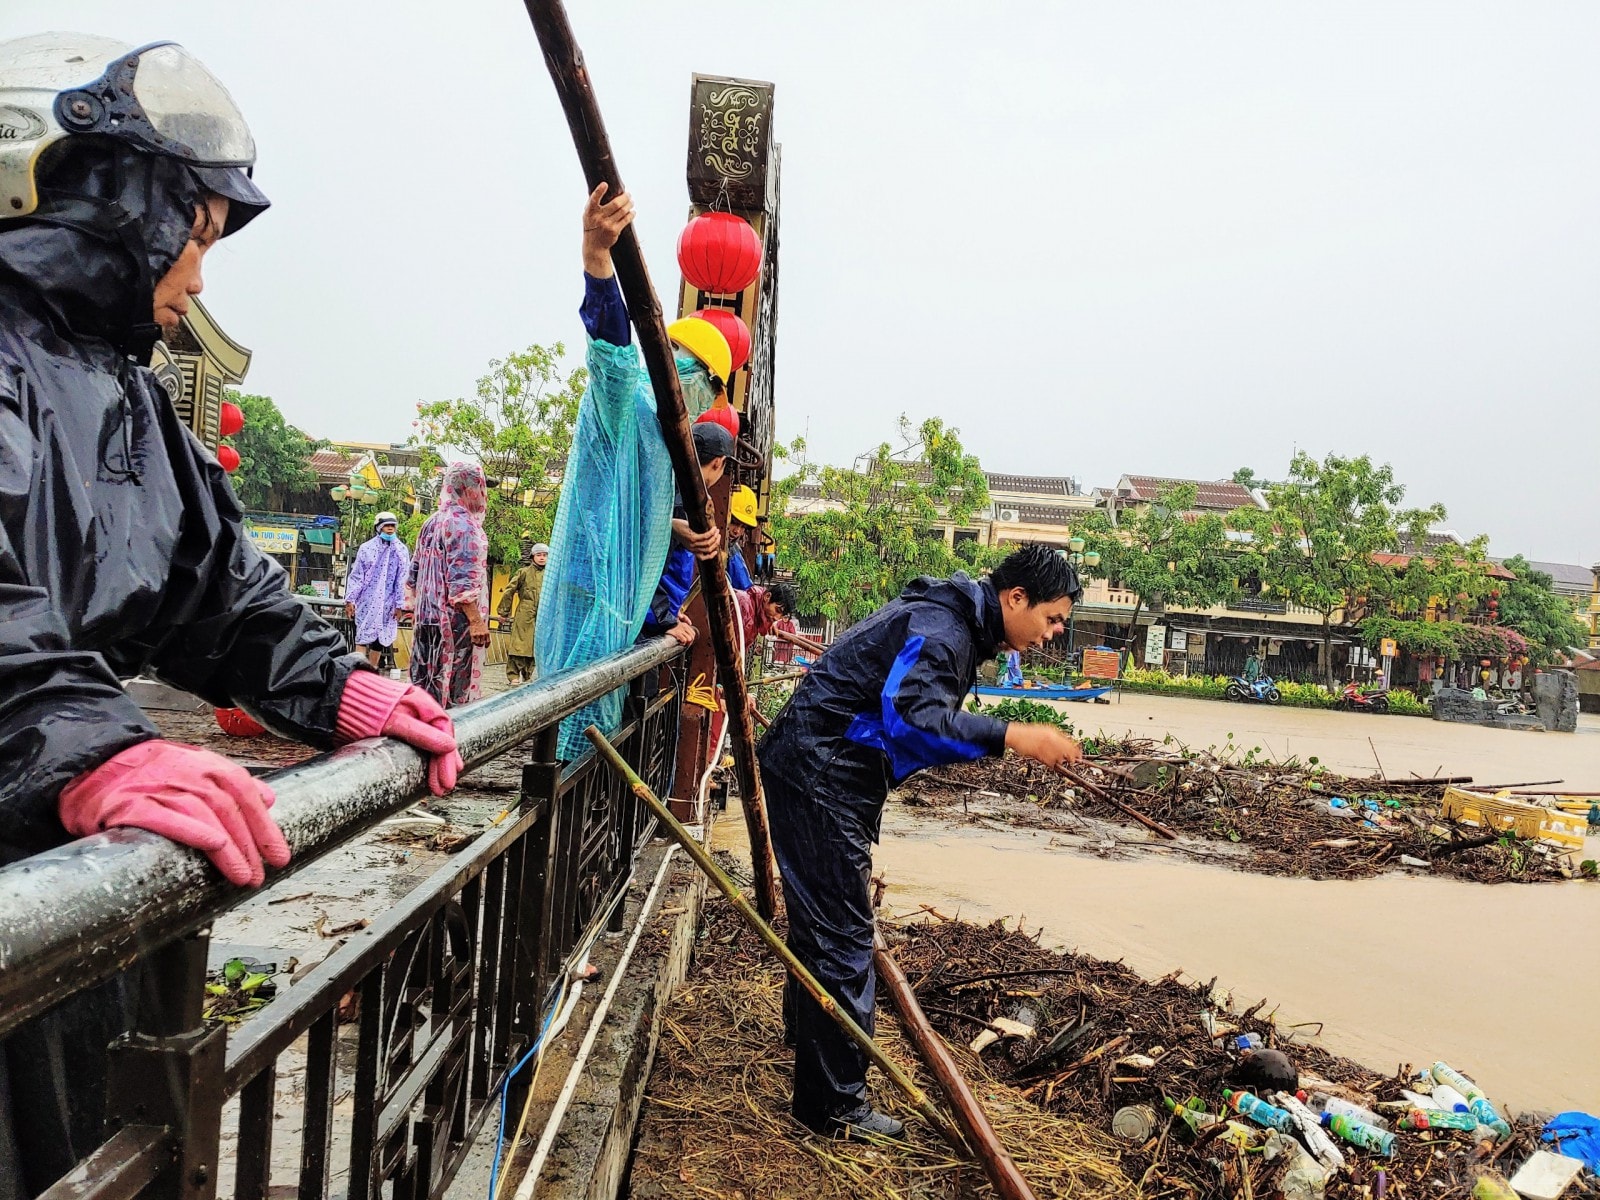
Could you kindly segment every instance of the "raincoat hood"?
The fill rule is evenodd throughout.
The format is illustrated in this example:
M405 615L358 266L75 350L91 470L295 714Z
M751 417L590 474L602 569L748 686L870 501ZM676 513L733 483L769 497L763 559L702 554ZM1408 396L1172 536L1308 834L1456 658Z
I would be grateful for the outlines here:
M1005 633L1002 615L996 591L987 579L975 580L958 570L947 579L923 576L913 579L902 591L901 598L907 601L920 601L938 604L961 617L971 628L976 646L985 657L992 656L1003 642Z
M446 471L442 485L440 507L459 507L481 524L486 508L487 485L485 473L479 465L465 462L451 464Z
M101 139L90 145L79 143L64 147L41 183L39 208L28 217L0 223L0 277L38 295L52 322L64 336L100 338L121 353L145 361L161 331L152 318L155 285L175 263L190 239L196 208L206 191L193 169L174 159L145 153Z

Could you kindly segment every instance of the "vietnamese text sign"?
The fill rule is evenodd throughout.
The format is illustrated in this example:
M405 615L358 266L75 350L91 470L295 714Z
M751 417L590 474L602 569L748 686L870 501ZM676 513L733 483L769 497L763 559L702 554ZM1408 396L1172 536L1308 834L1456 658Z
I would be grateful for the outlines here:
M247 526L248 535L257 548L266 553L273 554L293 554L296 548L299 530L293 527L275 527Z
M1153 624L1147 631L1146 642L1144 652L1144 660L1147 665L1160 666L1164 664L1166 641L1166 627Z

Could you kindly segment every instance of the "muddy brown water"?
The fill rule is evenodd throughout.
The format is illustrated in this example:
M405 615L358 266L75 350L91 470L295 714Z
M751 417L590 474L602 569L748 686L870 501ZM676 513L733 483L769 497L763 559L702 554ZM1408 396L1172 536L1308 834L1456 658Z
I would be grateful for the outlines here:
M1283 1023L1322 1022L1321 1044L1381 1071L1443 1059L1469 1072L1490 1096L1516 1109L1600 1111L1600 1057L1591 1020L1600 954L1600 883L1487 886L1412 874L1320 881L1257 875L1174 859L1156 844L1111 861L1052 845L1049 833L952 825L890 803L875 866L889 881L885 907L901 914L924 904L974 920L1022 917L1050 943L1126 962L1151 979L1177 968L1232 991L1241 1007L1267 997ZM1194 745L1258 746L1280 757L1317 755L1330 769L1369 774L1376 754L1390 775L1469 774L1490 783L1562 778L1572 790L1600 790L1600 720L1585 715L1577 735L1538 734L1445 725L1422 719L1234 706L1211 702L1130 695L1118 706L1065 705L1079 727L1160 737L1168 733ZM715 826L717 844L743 848L744 824L733 812Z

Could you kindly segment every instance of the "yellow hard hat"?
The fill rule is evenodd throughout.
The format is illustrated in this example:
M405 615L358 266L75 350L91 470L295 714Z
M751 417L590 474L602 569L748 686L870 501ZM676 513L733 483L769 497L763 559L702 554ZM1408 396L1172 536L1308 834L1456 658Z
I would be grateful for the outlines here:
M687 317L668 325L666 331L669 337L698 359L712 375L725 384L731 376L732 354L726 338L713 324L701 318Z
M754 491L747 486L739 485L731 491L729 510L730 516L744 525L754 528L757 520L757 499Z

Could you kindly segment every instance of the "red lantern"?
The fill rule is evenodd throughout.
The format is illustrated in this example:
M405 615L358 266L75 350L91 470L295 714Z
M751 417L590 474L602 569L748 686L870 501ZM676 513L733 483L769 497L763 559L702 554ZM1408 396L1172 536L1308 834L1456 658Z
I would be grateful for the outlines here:
M222 445L217 449L217 458L225 471L231 473L237 470L241 462L239 454L232 446Z
M223 401L220 407L219 424L219 432L222 437L231 437L238 433L245 426L245 418L241 408L232 402Z
M761 240L749 223L729 213L709 212L692 219L683 231L678 241L678 261L684 278L699 291L719 294L732 294L749 287L759 275L761 263Z
M242 710L237 708L214 708L214 717L219 728L231 737L250 738L261 736L267 732L265 728Z
M748 360L751 347L751 334L747 325L738 315L730 310L721 308L702 308L690 314L691 317L702 319L713 325L722 333L728 344L731 352L731 372L737 372Z
M723 426L736 441L740 434L740 414L731 408L724 393L719 395L710 409L697 418L696 423L714 423Z

